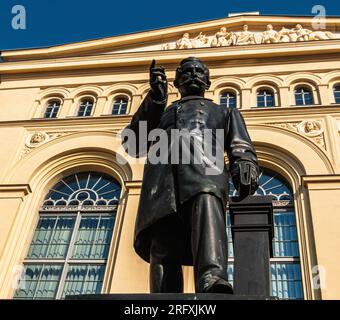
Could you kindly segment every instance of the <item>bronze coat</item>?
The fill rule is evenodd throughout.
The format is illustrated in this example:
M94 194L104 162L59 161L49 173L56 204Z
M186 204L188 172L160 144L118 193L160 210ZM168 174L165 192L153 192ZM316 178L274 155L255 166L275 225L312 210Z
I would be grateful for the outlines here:
M181 237L181 222L177 214L179 205L199 193L211 193L220 199L225 207L228 193L228 176L227 167L223 165L222 172L217 175L205 175L206 166L202 164L153 164L147 159L144 169L143 181L135 228L134 246L137 253L145 261L149 262L151 235L158 230L154 227L160 219L171 216L173 217L171 226ZM228 108L215 104L212 100L197 96L186 97L173 103L165 109L166 104L153 101L149 93L133 117L130 125L126 128L133 130L138 137L140 121L147 121L148 133L155 128L159 128L165 130L170 139L171 129L186 129L191 132L194 128L215 130L223 129L223 139L213 134L213 150L220 148L227 152L230 164L230 169L241 160L252 161L257 167L257 157L242 116L238 110ZM130 151L129 154L135 156L143 155L154 151L155 144L149 143L135 153ZM190 253L190 240L182 245L187 245L187 255L182 264L192 264ZM129 141L125 139L124 146L130 150Z

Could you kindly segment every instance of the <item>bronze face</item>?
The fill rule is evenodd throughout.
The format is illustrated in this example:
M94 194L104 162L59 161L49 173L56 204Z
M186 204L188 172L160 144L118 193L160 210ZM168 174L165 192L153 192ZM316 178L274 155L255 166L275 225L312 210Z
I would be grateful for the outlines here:
M174 84L179 90L182 97L187 96L195 95L204 96L204 92L210 87L209 72L207 68L199 59L195 58L190 58L183 60L180 66L177 70L176 74L176 78Z

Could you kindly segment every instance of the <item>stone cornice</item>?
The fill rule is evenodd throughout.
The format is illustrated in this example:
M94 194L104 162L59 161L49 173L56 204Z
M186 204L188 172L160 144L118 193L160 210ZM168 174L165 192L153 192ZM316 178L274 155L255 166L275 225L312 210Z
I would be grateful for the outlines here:
M176 63L185 57L194 55L207 61L242 59L267 58L297 56L303 56L307 59L317 54L338 54L340 51L340 39L333 39L305 42L283 43L252 45L228 47L189 49L183 50L157 51L153 51L122 53L117 53L101 55L81 56L65 58L57 58L51 57L44 59L41 56L40 60L30 60L0 63L0 74L19 73L19 74L35 72L58 71L66 70L99 68L124 67L150 64L150 54L157 59L158 63Z
M23 199L23 197L32 192L30 185L26 184L9 184L7 185L0 185L0 198L19 198Z
M108 116L92 117L84 118L74 117L54 119L47 119L41 118L37 119L10 121L0 121L0 127L16 127L21 126L28 129L33 128L51 128L79 126L83 126L87 128L92 127L97 127L98 125L107 126L111 128L118 127L122 127L127 125L131 122L132 115L113 116ZM331 116L340 116L340 104L334 104L334 105L306 107L302 106L296 107L292 106L288 107L262 108L240 109L241 112L246 119L256 120L258 117L263 122L265 122L269 120L274 121L278 120L283 121L288 121L297 117L299 121L302 115L303 118L310 116L316 117Z
M141 180L138 180L134 181L129 181L125 182L125 185L128 191L129 195L140 195L142 185L142 181Z
M301 178L302 184L307 186L309 190L329 190L340 189L340 175L311 175L309 176L302 176Z
M110 116L90 117L84 118L74 117L54 119L45 119L43 118L26 120L10 121L0 121L0 127L11 127L22 126L28 129L37 127L42 128L62 128L66 126L72 127L77 126L93 127L97 127L99 125L106 125L109 127L124 126L130 123L132 116L127 115L125 116L118 116L120 117Z

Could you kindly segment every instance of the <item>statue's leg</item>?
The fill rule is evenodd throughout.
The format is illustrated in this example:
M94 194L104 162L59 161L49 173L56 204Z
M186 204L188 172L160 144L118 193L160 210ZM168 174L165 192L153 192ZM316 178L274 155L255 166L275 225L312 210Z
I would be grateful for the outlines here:
M183 278L181 262L181 245L180 240L175 229L163 225L156 229L158 229L152 240L150 254L150 293L183 293Z
M232 289L227 280L227 248L226 219L224 210L220 199L210 194L202 193L194 197L190 205L190 222L192 230L191 241L194 265L195 281L196 292L211 292L232 293Z

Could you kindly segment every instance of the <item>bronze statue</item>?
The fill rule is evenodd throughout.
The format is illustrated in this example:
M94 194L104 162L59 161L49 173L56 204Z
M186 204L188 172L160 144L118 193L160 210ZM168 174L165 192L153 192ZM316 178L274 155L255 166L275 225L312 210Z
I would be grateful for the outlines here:
M182 265L194 265L196 293L232 293L232 289L227 280L227 258L226 207L228 191L228 177L227 168L223 161L221 172L208 175L206 169L210 166L211 162L204 148L188 148L190 157L196 152L202 163L175 163L169 162L155 163L148 158L145 167L141 195L135 229L134 248L138 255L150 264L150 291L154 293L183 291ZM210 87L209 70L203 62L196 58L190 57L182 61L177 69L174 84L181 94L181 99L176 101L166 108L168 95L167 90L167 78L163 67L157 67L154 60L150 68L150 91L133 117L131 123L126 129L135 134L137 139L141 139L140 122L146 121L148 134L154 129L161 129L169 139L167 160L171 160L174 151L171 130L189 131L190 139L195 136L204 141L204 130L212 130L212 139L209 143L215 153L227 152L233 184L242 196L253 194L258 186L259 169L256 154L241 114L237 109L230 109L216 104L211 100L204 97L205 91ZM137 157L156 152L157 141L142 142L135 152L130 152L132 140L125 138L123 145L129 153ZM217 133L218 129L222 131L222 135ZM195 146L190 140L190 147Z

